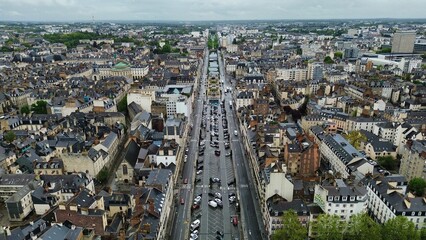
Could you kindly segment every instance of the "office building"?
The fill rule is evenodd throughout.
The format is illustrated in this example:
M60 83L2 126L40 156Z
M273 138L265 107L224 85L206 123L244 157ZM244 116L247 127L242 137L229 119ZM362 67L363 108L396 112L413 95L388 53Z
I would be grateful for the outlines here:
M414 49L414 44L416 36L416 35L415 31L397 31L394 35L392 41L392 47L391 52L394 53L412 53Z

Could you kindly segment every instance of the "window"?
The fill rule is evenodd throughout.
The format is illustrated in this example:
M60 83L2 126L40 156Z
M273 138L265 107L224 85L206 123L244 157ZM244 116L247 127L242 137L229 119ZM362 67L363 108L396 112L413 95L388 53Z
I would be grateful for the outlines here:
M124 164L123 167L123 175L127 175L128 173L128 171L127 164Z

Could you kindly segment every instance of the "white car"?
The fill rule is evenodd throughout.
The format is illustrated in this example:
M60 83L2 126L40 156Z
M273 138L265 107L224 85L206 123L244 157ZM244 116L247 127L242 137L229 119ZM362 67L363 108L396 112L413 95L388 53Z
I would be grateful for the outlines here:
M191 233L197 235L198 235L199 231L197 230L195 230Z
M200 175L203 171L204 170L199 170L195 173L198 175Z
M194 202L198 202L201 201L201 196L197 196L194 200Z
M192 239L196 240L197 238L198 240L198 235L190 233L192 234L190 235Z
M217 198L221 198L222 197L221 193L217 192L216 191L215 195Z
M218 207L217 206L217 203L214 201L212 200L208 202L208 205L214 208Z
M218 198L215 198L214 200L216 203L221 204L222 202L222 200Z

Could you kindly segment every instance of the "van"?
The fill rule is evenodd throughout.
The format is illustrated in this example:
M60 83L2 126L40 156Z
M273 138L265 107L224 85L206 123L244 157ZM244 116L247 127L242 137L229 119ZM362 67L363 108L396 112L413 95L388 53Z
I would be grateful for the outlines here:
M212 200L208 202L208 205L214 208L218 207L217 206L217 202L216 202L213 200Z

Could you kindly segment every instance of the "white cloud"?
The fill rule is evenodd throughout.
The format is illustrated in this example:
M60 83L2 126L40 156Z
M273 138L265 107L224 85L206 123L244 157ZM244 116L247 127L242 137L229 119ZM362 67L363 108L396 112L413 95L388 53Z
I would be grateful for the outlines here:
M0 20L84 20L91 19L92 14L98 20L219 20L223 19L227 20L260 19L319 19L342 18L422 18L426 17L424 13L426 6L426 0L406 0L402 1L390 0L353 0L349 1L341 0L253 0L0 0L0 8L4 14L0 15ZM16 13L22 14L19 18Z

